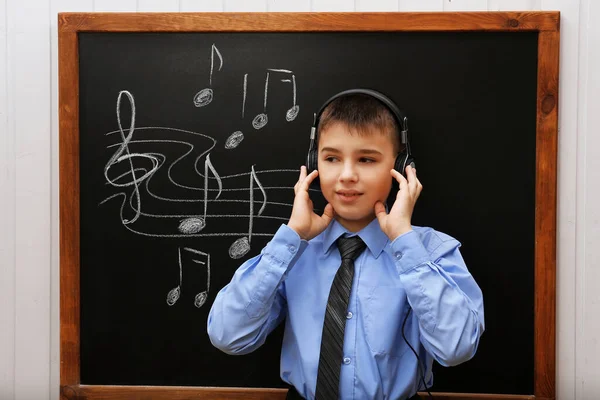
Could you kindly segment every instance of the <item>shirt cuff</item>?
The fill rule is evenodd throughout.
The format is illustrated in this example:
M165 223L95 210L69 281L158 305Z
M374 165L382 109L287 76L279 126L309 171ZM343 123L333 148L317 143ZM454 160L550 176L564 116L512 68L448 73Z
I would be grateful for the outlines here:
M399 274L405 273L415 268L420 265L429 261L429 255L425 247L421 241L418 234L413 230L412 230L397 237L386 250L395 262L395 265Z
M288 265L296 256L301 254L308 245L307 240L302 240L297 233L286 225L282 224L271 240L265 247L262 253L276 260L285 265Z

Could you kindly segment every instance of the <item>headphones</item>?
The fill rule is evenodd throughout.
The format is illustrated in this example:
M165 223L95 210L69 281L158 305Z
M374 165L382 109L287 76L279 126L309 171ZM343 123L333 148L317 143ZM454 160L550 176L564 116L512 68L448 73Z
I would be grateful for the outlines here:
M411 152L408 131L408 122L407 117L390 98L379 92L371 89L358 88L343 91L333 96L326 101L315 115L313 125L311 129L310 141L306 164L308 174L317 169L318 165L317 129L320 118L325 108L334 100L345 95L358 94L362 94L370 96L378 100L386 106L391 112L395 119L400 132L400 142L405 145L403 151L396 156L394 169L399 172L406 178L406 166L411 165L415 167L414 159Z

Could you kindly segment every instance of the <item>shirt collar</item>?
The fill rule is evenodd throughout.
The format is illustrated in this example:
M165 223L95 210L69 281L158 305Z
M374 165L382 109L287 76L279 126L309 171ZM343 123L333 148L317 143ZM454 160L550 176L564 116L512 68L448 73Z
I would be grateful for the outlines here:
M381 229L377 218L374 218L367 226L357 233L350 232L346 229L336 220L332 221L326 229L323 238L323 254L327 253L331 248L334 242L342 235L347 234L350 236L357 234L365 243L375 258L378 258L381 253L388 242L388 238Z

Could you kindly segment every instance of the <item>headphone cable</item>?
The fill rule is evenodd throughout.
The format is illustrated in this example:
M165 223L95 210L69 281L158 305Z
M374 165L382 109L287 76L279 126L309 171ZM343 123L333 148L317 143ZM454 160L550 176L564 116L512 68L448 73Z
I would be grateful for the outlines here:
M404 340L409 347L412 351L417 359L418 367L421 376L421 380L428 394L430 399L433 399L433 395L431 393L429 388L426 383L424 379L425 373L424 368L416 351L411 345L407 339L404 331L406 322L409 316L412 311L412 309L409 305L409 309L404 319L402 326L402 336Z

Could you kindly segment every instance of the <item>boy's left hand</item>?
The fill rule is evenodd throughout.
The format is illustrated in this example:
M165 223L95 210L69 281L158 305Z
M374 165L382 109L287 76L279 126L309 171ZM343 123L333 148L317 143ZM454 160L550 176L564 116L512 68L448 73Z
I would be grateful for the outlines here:
M393 178L397 180L400 188L397 194L396 199L388 215L384 205L380 200L375 205L374 210L382 230L389 238L392 241L401 235L412 230L411 221L414 206L422 190L422 185L416 176L416 169L410 166L406 166L406 173L408 180L401 174L397 171L393 169L390 171Z

